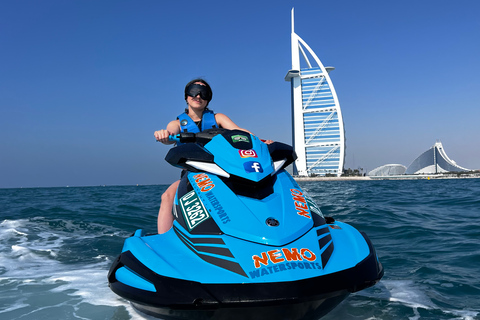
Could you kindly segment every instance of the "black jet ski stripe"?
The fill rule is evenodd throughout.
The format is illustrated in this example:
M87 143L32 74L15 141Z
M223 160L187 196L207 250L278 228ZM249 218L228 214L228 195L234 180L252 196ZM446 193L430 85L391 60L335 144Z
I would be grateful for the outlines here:
M328 234L324 236L318 240L319 245L320 249L321 251L322 249L326 244L332 240L332 238L330 234Z
M220 238L189 238L189 239L192 243L199 244L203 244L201 243L208 244L220 244L225 245L225 242Z
M228 248L217 247L205 246L197 246L188 241L192 239L185 236L185 235L180 232L179 231L179 236L182 241L190 248L196 252L196 253L201 252L213 254L227 257L234 258L233 254L231 252Z
M177 228L174 228L174 229L178 236L179 232L181 235L182 236L187 239L193 244L199 244L203 243L208 244L218 244L225 245L225 242L220 238L216 238L196 237L189 237Z
M240 275L248 278L248 276L242 268L238 263L211 256L205 255L198 253L197 255L202 259L207 262L212 264Z
M324 226L324 227L317 229L317 236L319 236L326 233L329 233L328 226Z
M207 253L223 256L227 257L234 258L233 254L231 252L228 248L224 248L207 246L194 246L197 251Z
M186 235L179 230L174 229L179 237L187 241L189 246L195 248L195 250L210 253L221 255L233 258L233 255L228 248L208 246L201 244L218 244L225 245L224 239L216 238L191 238Z
M329 260L332 254L334 249L334 245L332 241L330 244L321 255L322 265L324 269Z
M180 240L194 253L200 258L205 261L219 267L230 271L246 277L248 278L248 276L239 264L235 262L211 256L198 252L196 247L188 242L187 237L174 227L174 230L179 237ZM226 248L224 249L228 251L232 258L234 258L233 254ZM215 249L221 249L220 247Z
M175 228L174 229L174 230L181 241L191 250L196 254L198 254L198 253L194 245L190 242L188 237L185 236L185 235Z

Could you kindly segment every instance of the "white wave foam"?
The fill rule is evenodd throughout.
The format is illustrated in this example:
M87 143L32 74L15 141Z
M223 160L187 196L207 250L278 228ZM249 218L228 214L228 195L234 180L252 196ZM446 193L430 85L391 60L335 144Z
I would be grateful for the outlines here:
M20 291L24 292L27 296L20 297L0 308L0 314L7 314L24 309L23 317L27 318L35 317L37 313L53 308L72 306L76 310L85 309L85 304L96 306L119 307L125 308L131 319L149 319L149 316L142 316L134 310L130 303L113 293L108 286L107 275L108 269L112 261L105 255L99 255L93 258L99 262L91 264L64 264L56 260L58 251L65 248L65 241L72 238L80 241L86 237L91 238L99 235L90 235L60 232L42 229L34 222L23 219L17 220L5 220L0 223L0 281L5 290L11 291L13 296ZM36 294L27 287L35 288L39 286L45 286L45 290L52 293L52 296L63 296L63 302L57 303L53 301L44 306L36 306L30 305ZM87 319L77 314L74 317L81 319Z
M366 296L371 298L387 300L393 302L397 302L405 306L412 308L414 315L413 317L409 317L410 320L418 320L422 318L418 310L420 309L433 310L440 310L444 313L453 315L458 320L473 320L479 313L474 311L464 310L454 310L442 308L434 303L427 294L427 288L424 286L419 284L412 280L382 280L371 290L366 290L356 293L357 295Z
M20 229L26 220L5 220L0 223L0 236L2 240L3 241L15 238L16 239L27 236L27 233L17 230ZM0 248L1 250L1 245Z
M4 309L0 310L0 314L9 312L13 311L26 307L30 306L22 301L24 300L19 300L21 301L18 301L14 304Z
M412 308L415 309L421 308L426 309L433 309L437 307L426 294L424 289L411 280L407 280L399 281L401 280L391 281L386 280L384 284L390 293L390 301L399 302Z
M56 284L60 283L59 286L51 290L51 292L68 292L69 295L82 298L82 303L86 303L99 306L107 306L124 307L127 311L132 319L146 319L146 317L141 315L136 312L129 302L123 299L112 292L108 286L107 275L107 270L111 263L107 258L103 261L94 265L88 265L84 266L80 269L72 270L59 273L45 280L45 281Z

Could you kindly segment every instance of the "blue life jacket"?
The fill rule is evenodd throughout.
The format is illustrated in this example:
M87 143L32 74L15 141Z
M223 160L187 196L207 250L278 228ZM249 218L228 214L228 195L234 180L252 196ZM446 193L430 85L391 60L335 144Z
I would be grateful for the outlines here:
M202 117L201 126L201 131L195 122L185 113L183 113L176 118L180 120L181 132L188 132L197 133L203 131L207 129L218 128L218 124L216 122L214 113L210 110L204 110Z

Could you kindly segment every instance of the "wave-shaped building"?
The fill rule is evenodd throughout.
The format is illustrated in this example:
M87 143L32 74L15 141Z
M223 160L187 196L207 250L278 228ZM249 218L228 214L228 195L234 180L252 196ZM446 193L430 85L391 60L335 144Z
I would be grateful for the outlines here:
M456 162L450 159L447 155L445 151L441 142L437 141L431 148L423 153L414 160L408 167L405 173L408 174L433 174L449 172L461 172L472 171L456 164Z
M292 69L287 73L285 80L291 82L292 106L292 116L293 146L298 157L294 165L293 174L303 176L319 175L323 176L330 174L338 176L342 175L345 155L345 137L343 120L337 95L329 75L333 67L325 67L307 43L294 32L294 11L292 8L292 28L291 37Z
M388 164L376 168L372 170L368 173L368 176L392 176L401 175L405 174L407 167L403 165L399 164Z

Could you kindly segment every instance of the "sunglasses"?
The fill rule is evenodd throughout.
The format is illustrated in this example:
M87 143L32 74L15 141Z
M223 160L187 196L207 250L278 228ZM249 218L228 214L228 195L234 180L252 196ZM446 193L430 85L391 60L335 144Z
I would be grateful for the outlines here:
M198 84L193 84L188 87L186 94L191 97L196 97L197 95L201 95L200 96L203 100L210 101L212 97L212 95L210 91L206 86Z

